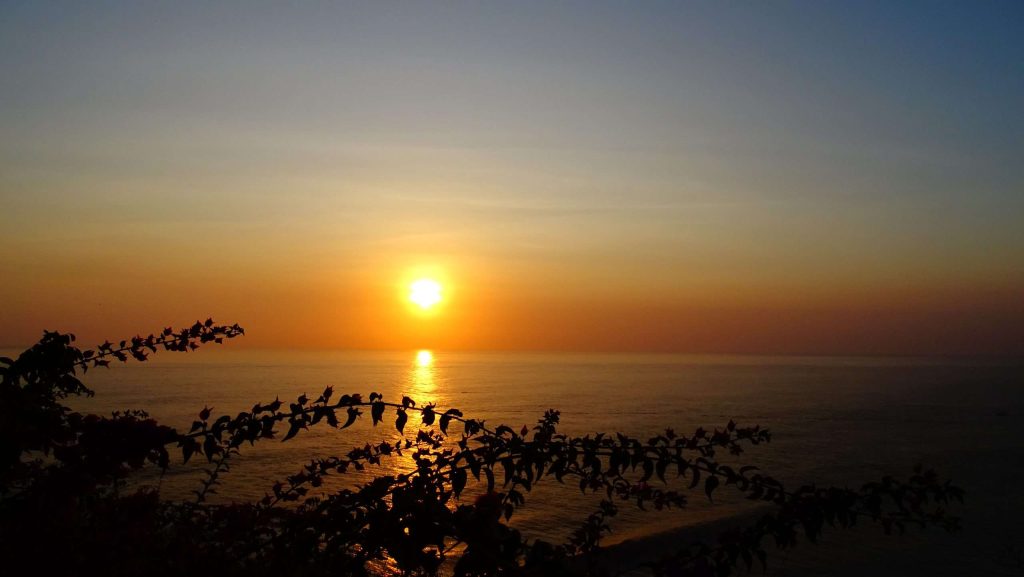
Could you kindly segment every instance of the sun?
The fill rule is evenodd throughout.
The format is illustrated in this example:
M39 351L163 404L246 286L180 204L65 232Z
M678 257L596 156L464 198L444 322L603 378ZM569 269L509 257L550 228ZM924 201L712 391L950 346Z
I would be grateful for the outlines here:
M433 363L434 357L432 352L428 350L419 350L416 355L416 365L419 367L429 367Z
M442 299L442 287L437 281L425 278L414 281L410 286L409 300L425 310L429 309L438 304Z

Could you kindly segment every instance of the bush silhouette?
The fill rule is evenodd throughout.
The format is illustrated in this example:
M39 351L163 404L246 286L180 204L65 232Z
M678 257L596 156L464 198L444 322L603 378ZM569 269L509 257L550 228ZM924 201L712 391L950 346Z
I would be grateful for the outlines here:
M790 488L752 466L732 466L719 462L719 453L739 457L747 447L771 441L769 430L729 423L720 428L678 434L670 429L648 440L603 432L580 437L558 433L559 411L549 409L532 428L490 427L454 408L423 404L406 396L395 403L377 394L337 394L328 386L318 397L260 403L237 415L215 416L209 408L202 409L188 432L161 425L141 410L102 416L77 414L61 403L69 396L94 394L78 376L114 361L144 360L159 350L183 352L243 335L243 328L206 321L179 331L169 330L83 351L74 346L74 335L46 331L41 341L14 359L0 358L0 547L6 568L65 575L366 575L386 559L393 570L406 574L436 574L446 561L455 575L600 575L607 570L599 562L600 542L621 505L683 510L691 490L707 500L726 489L769 506L768 511L748 528L726 531L714 543L685 545L662 558L641 560L658 575L728 575L739 569L767 566L766 546L792 547L800 535L813 542L826 527L850 527L863 520L877 523L887 532L913 526L955 529L958 521L944 511L950 500L962 500L962 490L918 467L906 481L887 477L856 490L813 486ZM368 416L373 425L384 424L415 436L356 447L344 455L312 460L298 472L273 485L265 497L257 502L214 504L207 499L234 455L266 440L288 441L314 425L345 429ZM565 544L525 539L510 523L535 485L542 481L569 484L601 500ZM132 489L127 480L144 466L163 470L191 459L204 459L211 463L192 500L168 500L152 489ZM380 465L401 454L416 464L409 472L381 474L358 487L323 491L325 478Z

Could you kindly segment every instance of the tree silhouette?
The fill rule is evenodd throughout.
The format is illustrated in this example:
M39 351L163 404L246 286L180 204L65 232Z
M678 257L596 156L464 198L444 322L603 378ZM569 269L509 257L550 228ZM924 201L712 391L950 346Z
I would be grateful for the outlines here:
M116 412L108 417L75 413L61 402L70 395L93 395L78 376L114 361L144 360L159 350L184 352L245 334L242 327L218 325L209 319L184 329L129 339L83 351L74 346L74 335L50 332L16 359L0 358L0 547L6 566L50 574L89 575L366 575L386 561L401 574L433 575L446 561L455 575L601 575L608 569L598 563L601 540L621 506L684 510L692 490L708 500L727 488L770 508L750 527L726 531L715 542L687 544L659 559L642 560L657 575L728 575L739 569L767 565L766 544L788 549L802 536L813 543L826 527L848 528L862 521L875 522L887 532L913 526L955 530L958 521L944 511L950 500L962 501L962 490L918 467L906 481L887 477L856 490L808 485L792 489L753 466L734 466L719 461L719 455L739 458L747 448L771 441L769 429L734 423L681 435L670 429L650 439L601 433L573 437L558 432L559 411L549 410L531 427L490 426L455 409L420 403L406 396L394 403L378 393L337 395L330 386L313 400L303 394L290 403L275 399L235 415L217 415L205 407L187 432L160 425L143 411ZM343 455L314 459L296 473L274 484L263 499L253 502L214 504L208 499L235 454L266 440L287 441L316 425L346 430L368 415L373 426L383 424L414 436L356 447ZM510 523L532 489L542 481L564 484L601 500L565 544L525 539ZM191 501L165 499L152 489L131 489L127 479L146 466L166 471L179 456L182 463L202 457L210 464ZM383 473L358 487L325 490L326 478L381 465L400 456L411 457L414 466L406 473Z

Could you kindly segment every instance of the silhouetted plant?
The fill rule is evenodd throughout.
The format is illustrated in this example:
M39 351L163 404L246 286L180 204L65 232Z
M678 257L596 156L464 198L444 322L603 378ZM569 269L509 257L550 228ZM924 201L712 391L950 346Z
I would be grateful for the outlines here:
M245 334L238 325L220 326L209 320L177 332L172 330L81 351L73 346L75 336L50 332L16 359L0 358L0 546L8 565L76 574L362 575L386 559L401 573L433 575L450 558L456 575L541 574L602 574L604 569L592 561L622 503L659 509L685 508L689 490L698 490L709 500L726 487L772 508L750 527L724 532L715 544L682 544L673 554L646 564L657 575L729 575L738 567L766 566L766 542L783 549L795 545L799 534L814 542L826 527L850 527L862 520L877 522L887 532L913 526L955 529L958 523L943 510L951 500L962 500L962 491L919 467L906 482L887 477L857 490L808 486L792 489L752 466L735 467L717 460L722 451L733 457L772 438L768 429L728 423L721 428L678 434L672 430L645 440L616 433L573 436L558 433L559 411L549 409L532 428L490 427L454 408L442 408L403 397L400 402L386 401L380 393L336 395L330 385L317 397L255 404L250 411L216 417L204 407L187 433L158 424L142 410L103 416L75 414L60 402L69 395L93 395L78 378L79 372L129 359L142 361L157 350L184 351ZM345 430L368 414L373 425L389 422L401 433L415 426L415 436L356 447L344 455L316 459L272 487L263 499L249 503L211 504L208 499L233 454L269 438L287 441L316 424ZM508 523L535 485L545 478L600 497L599 506L563 544L526 539ZM164 500L152 489L128 490L128 475L148 464L166 471L174 451L186 462L199 453L212 465L191 501ZM355 488L324 490L326 477L375 466L398 456L411 456L413 465L407 473L384 473ZM681 479L685 489L671 489L672 480ZM471 482L478 489L470 500L466 492Z

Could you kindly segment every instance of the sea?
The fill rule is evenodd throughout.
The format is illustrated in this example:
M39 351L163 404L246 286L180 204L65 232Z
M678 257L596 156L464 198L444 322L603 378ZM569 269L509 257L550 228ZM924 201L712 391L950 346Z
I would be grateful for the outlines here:
M416 351L368 352L232 350L229 344L185 354L162 353L145 362L89 371L83 379L97 395L71 402L74 409L99 413L141 408L163 423L186 430L205 406L215 414L233 415L278 398L287 402L304 393L315 399L329 384L337 394L378 392L396 403L404 396L443 408L455 407L489 425L532 426L548 408L561 410L561 431L572 434L621 432L646 438L670 428L680 432L724 426L730 419L743 426L758 424L773 431L772 443L750 448L739 458L790 485L814 484L856 487L885 475L908 476L916 463L935 470L966 490L966 503L951 510L962 519L963 530L952 535L933 529L889 537L868 524L852 531L830 530L822 543L769 553L769 575L1024 575L1024 359L708 356ZM390 419L374 428L367 417L345 431L322 424L286 442L275 440L244 447L218 485L215 499L224 502L262 498L273 485L313 458L339 454L366 443L400 438ZM684 510L643 512L624 502L605 543L647 556L661 555L721 528L750 522L753 505L722 487L712 504L698 489ZM510 522L529 537L561 542L595 509L600 497L582 495L574 482L562 486L551 477L540 482ZM144 474L141 482L158 486L165 495L186 499L199 482L203 458L183 466L178 457L166 475ZM340 476L327 488L365 483L373 474L408 469L408 457L385 462L380 469ZM404 434L415 435L415 415Z

